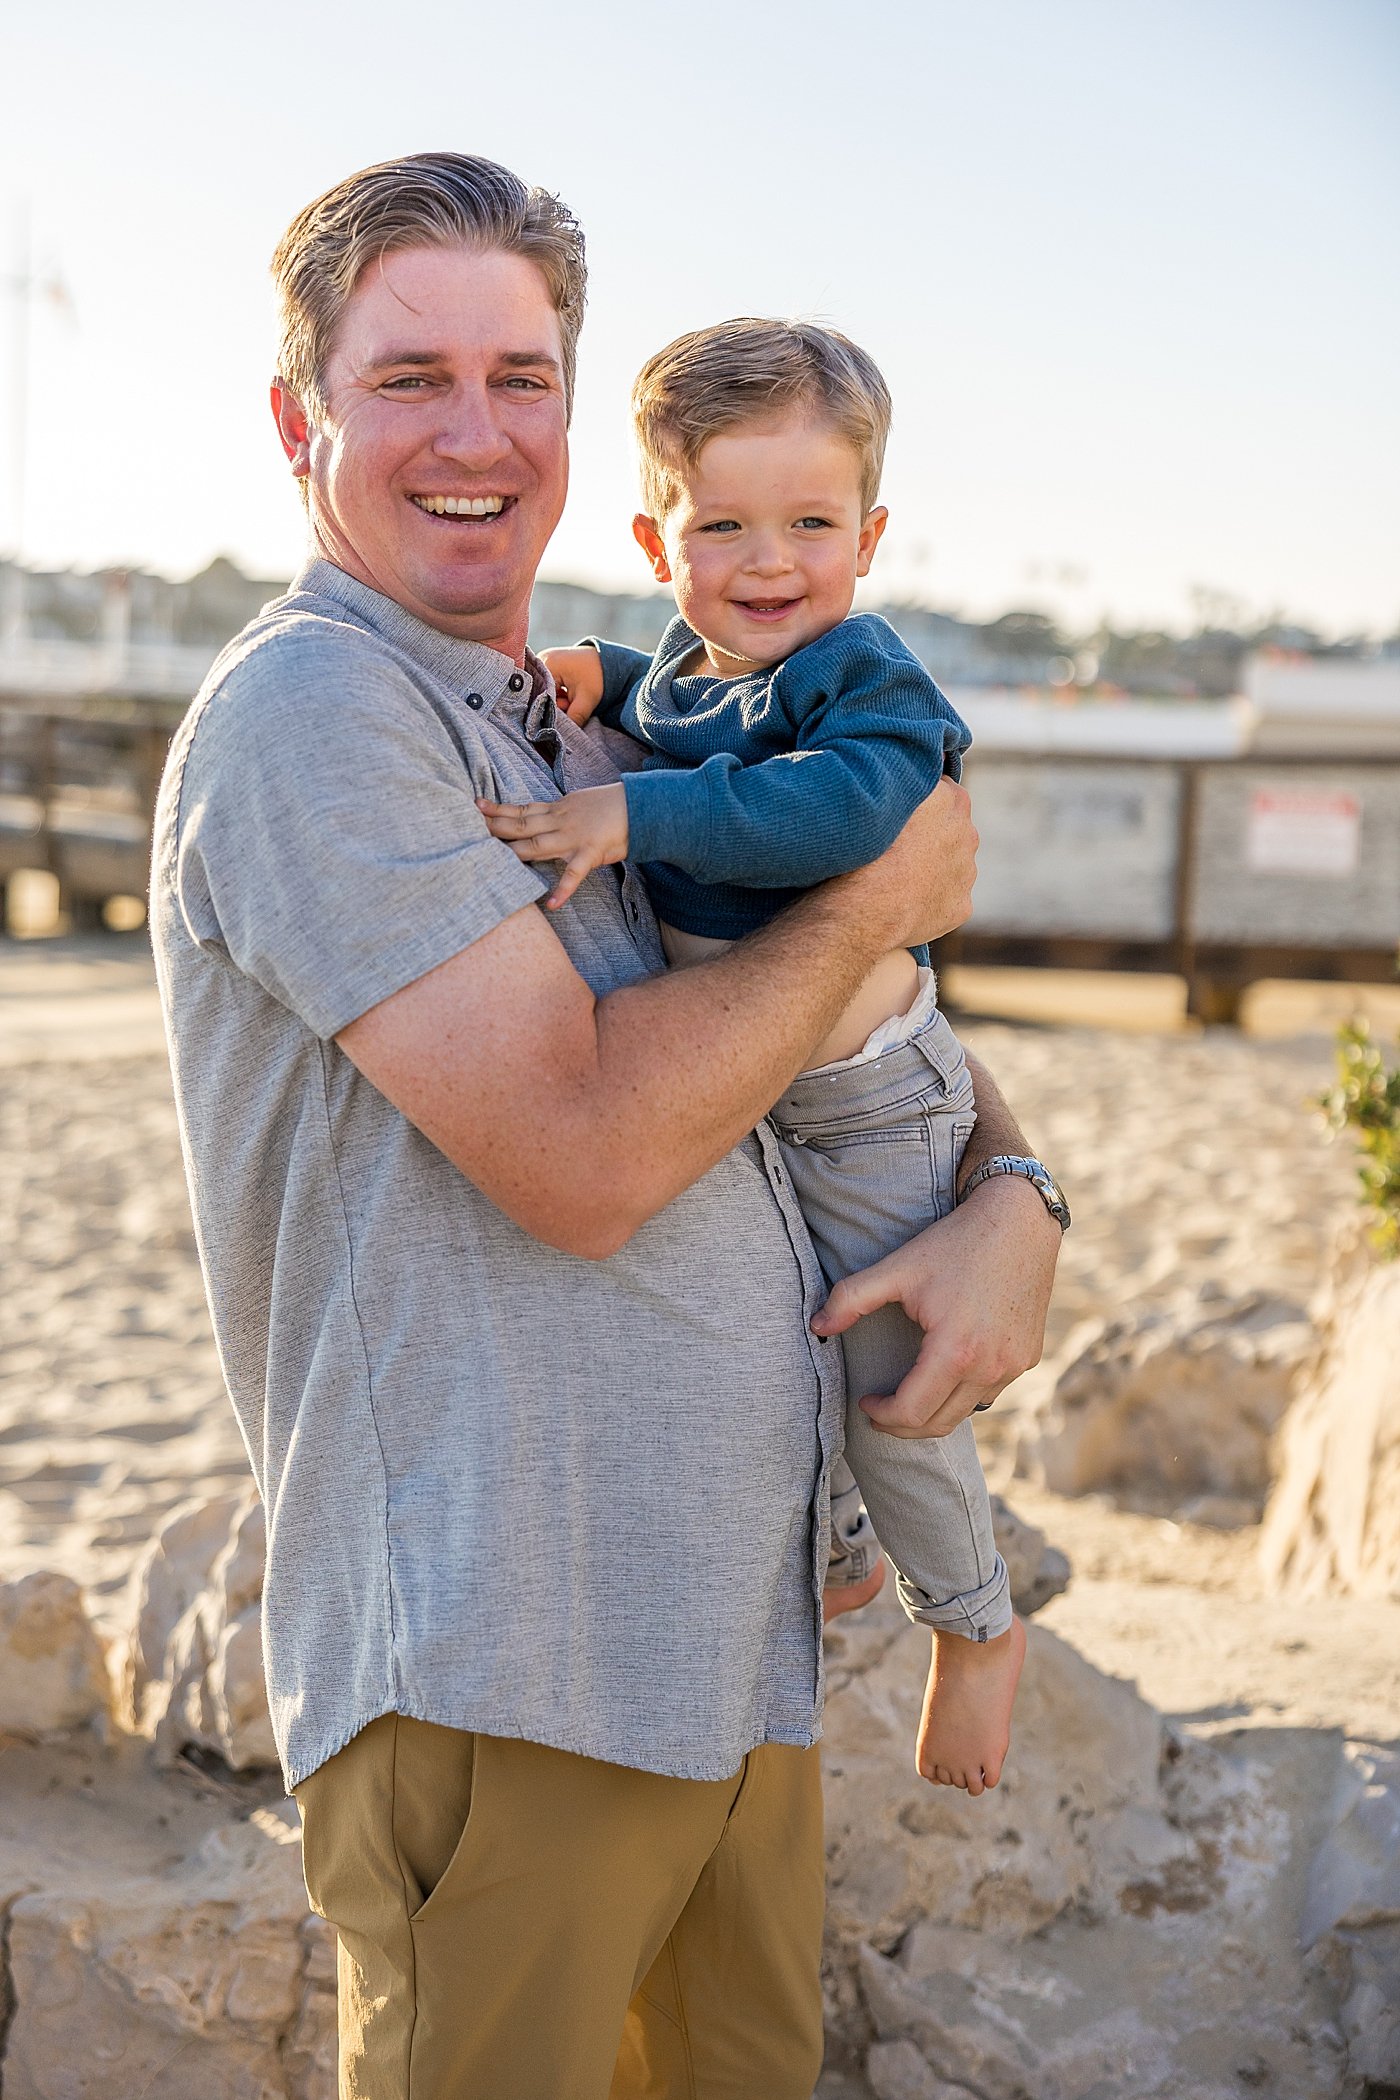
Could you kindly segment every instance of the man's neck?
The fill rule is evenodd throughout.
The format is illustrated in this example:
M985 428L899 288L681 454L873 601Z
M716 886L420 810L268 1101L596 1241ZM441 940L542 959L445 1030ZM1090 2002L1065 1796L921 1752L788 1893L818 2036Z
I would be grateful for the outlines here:
M454 640L468 641L523 665L527 646L530 600L528 593L523 604L509 614L502 608L493 608L489 614L454 614L409 600L370 573L351 548L338 542L330 543L313 516L311 531L311 552L315 558L326 561L396 605L428 627ZM500 630L487 634L480 632L483 625Z

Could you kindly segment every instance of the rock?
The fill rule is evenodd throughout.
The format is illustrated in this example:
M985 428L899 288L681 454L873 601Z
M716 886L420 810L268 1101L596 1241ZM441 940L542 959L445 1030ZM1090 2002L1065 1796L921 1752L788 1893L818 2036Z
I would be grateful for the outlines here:
M1340 2018L1352 2071L1376 2085L1400 2086L1400 1755L1389 1749L1355 1743L1346 1745L1339 1779L1330 1808L1329 1828L1311 1863L1300 1928L1304 1948L1319 1947L1335 1978L1341 2003Z
M265 1519L252 1487L178 1510L157 1536L133 1575L134 1613L123 1669L124 1696L130 1725L154 1739L158 1759L169 1764L190 1746L214 1751L236 1770L276 1765L277 1755L268 1714L261 1648L260 1605L265 1549Z
M1341 2004L1371 2022L1384 1951L1373 1928L1359 1956L1306 1965L1297 1940L1301 1883L1293 1863L1300 1836L1276 1790L1274 1765L1171 1730L1131 1685L1105 1676L1042 1625L1032 1623L1009 1757L1000 1785L977 1799L921 1781L912 1755L928 1643L880 1600L828 1636L829 1692L824 1758L829 1858L826 1977L831 2071L850 2079L862 2065L870 2092L978 2100L1229 2100L1256 2088L1283 2100L1343 2100L1346 2066Z
M79 1727L108 1717L111 1693L104 1646L84 1606L82 1591L70 1577L54 1571L38 1571L16 1581L0 1583L0 1731L34 1736Z
M1167 1741L1161 1719L1130 1685L1101 1675L1062 1640L1032 1624L1010 1756L1000 1787L975 1801L953 1790L931 1787L914 1769L914 1741L922 1687L916 1630L906 1639L872 1608L844 1622L844 1642L828 1641L832 1693L824 1736L832 1932L847 1943L888 1944L922 1919L1019 1936L1040 1929L1068 1909L1117 1909L1117 1889L1192 1855L1192 1844L1162 1813L1161 1768Z
M1319 1344L1278 1440L1277 1481L1268 1503L1259 1547L1263 1574L1271 1585L1310 1594L1335 1593L1400 1599L1400 1262L1376 1262L1359 1230L1337 1246L1329 1279L1314 1310Z
M1014 1608L1024 1617L1029 1617L1068 1587L1071 1573L1070 1561L1061 1550L1049 1544L1043 1530L1019 1516L998 1494L990 1498L994 1533L997 1547L1006 1563Z
M1177 1507L1195 1497L1232 1498L1256 1519L1269 1488L1271 1439L1287 1407L1295 1376L1311 1345L1311 1330L1302 1310L1292 1302L1257 1294L1227 1300L1214 1293L1206 1300L1082 1325L1066 1343L1064 1362L1039 1412L1017 1442L1016 1471L1066 1495L1105 1490L1126 1506Z
M219 1828L173 1870L127 1881L95 1874L92 1893L35 1893L21 1896L10 1909L9 1948L14 2009L5 2056L5 2100L111 2100L118 2094L168 2100L331 2100L334 2093L334 1957L329 1927L308 1916L295 1820L274 1809L259 1809L247 1821Z
M877 2100L977 2100L966 2087L950 2085L935 2074L912 2042L902 2038L873 2044L866 2058L866 2075Z

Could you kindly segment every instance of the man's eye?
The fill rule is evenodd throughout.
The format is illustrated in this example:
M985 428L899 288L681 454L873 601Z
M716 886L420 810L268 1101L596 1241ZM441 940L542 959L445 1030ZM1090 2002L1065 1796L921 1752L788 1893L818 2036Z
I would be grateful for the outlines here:
M384 382L383 391L398 393L415 392L424 388L428 384L421 375L409 374L399 376Z
M529 375L519 374L514 374L507 377L504 383L507 387L524 391L540 392L545 390L543 382L536 378Z

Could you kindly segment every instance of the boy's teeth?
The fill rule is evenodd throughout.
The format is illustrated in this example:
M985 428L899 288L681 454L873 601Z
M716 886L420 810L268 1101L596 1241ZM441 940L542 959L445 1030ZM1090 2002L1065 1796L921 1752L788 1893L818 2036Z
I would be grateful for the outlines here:
M501 495L473 498L462 498L438 496L414 496L413 500L418 507L435 515L472 516L496 515L504 508L504 499Z

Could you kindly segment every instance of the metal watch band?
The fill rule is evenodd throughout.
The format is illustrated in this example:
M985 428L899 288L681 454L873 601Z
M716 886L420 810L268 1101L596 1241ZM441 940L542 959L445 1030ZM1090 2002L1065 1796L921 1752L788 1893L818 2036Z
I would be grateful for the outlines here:
M1063 1191L1045 1165L1037 1159L1028 1156L996 1155L982 1162L969 1177L961 1192L960 1201L984 1181L995 1176L1012 1175L1026 1180L1037 1190L1050 1214L1061 1227L1062 1232L1069 1228L1071 1216Z

